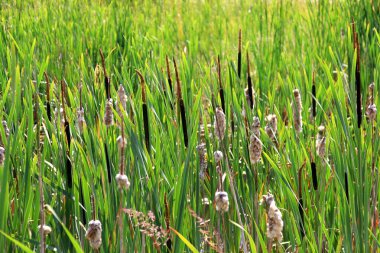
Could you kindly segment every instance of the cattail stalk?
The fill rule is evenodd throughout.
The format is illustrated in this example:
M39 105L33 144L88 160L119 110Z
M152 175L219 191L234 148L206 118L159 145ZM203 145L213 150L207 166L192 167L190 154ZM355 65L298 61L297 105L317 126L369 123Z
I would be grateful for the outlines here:
M171 93L173 94L172 80L170 70L169 59L167 55L166 57L166 66L167 74L167 78Z
M239 29L238 50L238 76L240 80L241 76L241 62L242 58L241 60L242 55L241 51L242 47L242 38L241 29Z
M50 120L51 122L51 115L50 98L50 84L48 76L46 72L44 72L44 75L46 83L46 109L49 122Z
M148 110L146 100L146 99L145 80L142 74L137 70L136 71L140 79L140 82L142 90L142 100L143 116L144 126L145 140L145 144L148 151L150 154L150 140L149 125Z
M358 39L358 35L356 31L355 30L355 24L353 21L352 25L354 44L354 49L356 52L357 57L356 61L355 76L356 98L356 102L357 120L357 124L358 128L361 128L362 117L361 98L361 82L360 63L360 45Z
M172 241L170 235L170 211L168 202L167 198L167 194L165 193L164 197L165 213L165 217L166 233L169 235L167 241L166 240L166 245L171 252L172 246Z
M223 91L223 89L221 75L221 70L220 59L219 54L217 59L218 63L217 61L218 69L218 77L219 89L219 93L221 101L221 103L223 111L227 110L225 108L224 89Z
M177 83L177 94L180 112L181 114L181 118L183 131L183 135L184 139L185 147L188 147L188 135L186 119L186 113L184 103L182 96L181 87L178 70L176 62L174 58L173 59Z
M70 158L71 136L70 128L69 125L69 121L68 123L65 107L65 98L64 100L66 90L66 86L64 80L62 80L61 83L61 98L63 111L64 123L64 127L66 138L67 143L66 160L66 170L67 180L67 184L70 189L72 188L72 164Z
M249 55L247 51L247 80L248 88L247 93L248 97L247 99L249 103L249 106L252 110L254 106L253 90L252 83L252 82L250 74L250 70Z
M108 101L110 98L111 100L110 87L110 78L107 74L106 68L105 59L102 49L99 49L100 54L101 58L102 64L104 75L104 80L105 88Z
M293 109L293 114L294 126L295 130L298 134L302 132L302 104L301 95L298 89L294 89L296 90L293 90L294 98L295 101L294 102L292 105Z

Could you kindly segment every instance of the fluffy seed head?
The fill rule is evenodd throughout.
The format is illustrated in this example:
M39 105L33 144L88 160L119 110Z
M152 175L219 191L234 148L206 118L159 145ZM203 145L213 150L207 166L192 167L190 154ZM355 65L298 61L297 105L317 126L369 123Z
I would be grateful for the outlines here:
M100 221L98 220L91 220L88 225L88 228L85 235L88 240L90 244L91 248L95 249L99 249L102 243L102 234L101 236L102 230L102 226Z
M217 191L215 194L215 199L214 199L216 207L216 210L222 212L227 212L229 208L229 201L227 192L221 191Z
M302 106L301 95L298 89L294 89L296 90L293 90L294 98L295 101L293 105L292 103L293 113L294 127L296 132L299 133L303 132L302 131Z
M83 133L83 128L85 123L84 112L84 108L82 107L77 110L77 121L78 127L81 133L82 131Z
M226 127L226 120L225 115L222 109L223 108L218 107L216 108L214 126L215 134L216 138L220 141L222 141L224 138Z
M316 142L316 151L318 156L322 158L325 156L326 150L326 144L325 131L325 127L322 125L318 127L318 132Z
M51 227L47 225L43 225L42 228L45 235L47 235L51 233L52 232L52 228ZM41 225L39 225L38 228L38 230L41 230Z
M256 116L253 117L253 122L251 128L253 134L256 135L259 139L260 135L260 127L261 127L259 118Z
M123 174L117 174L116 177L117 184L119 189L123 189L123 188L127 190L129 189L130 185L130 183L127 176Z
M220 163L218 162L222 161L223 157L223 155L222 151L218 151L220 150L214 152L214 158L216 163Z
M125 145L126 147L127 141L125 137L124 139L121 135L117 137L116 141L119 149L125 148Z
M3 165L5 158L5 149L4 148L0 146L0 165Z
M106 103L104 119L104 122L107 127L110 127L113 123L113 118L112 103L112 99L108 99Z
M7 121L3 120L2 123L4 130L6 138L8 138L10 133L10 131L7 124Z
M274 198L272 194L268 193L267 195L263 195L263 202L265 203L267 214L267 236L270 241L276 241L281 242L283 238L282 232L283 228L283 224L282 215L280 211L276 206Z
M206 172L207 168L207 158L206 145L205 143L201 143L196 147L197 149L200 161L200 170L199 175L201 180L202 178L202 181L205 177Z
M260 140L260 123L259 118L255 116L253 119L252 129L252 133L250 137L249 151L250 159L251 163L254 164L260 161L262 150L262 143Z
M377 113L377 109L375 104L371 104L367 107L366 112L366 114L370 121L374 121L376 118Z
M265 130L267 134L271 140L275 140L277 131L277 118L275 114L270 114L266 117L267 125L265 126Z
M120 84L119 88L117 92L118 96L118 102L117 111L120 117L121 119L122 117L122 111L123 109L125 113L126 112L126 108L127 96L126 96L124 87Z

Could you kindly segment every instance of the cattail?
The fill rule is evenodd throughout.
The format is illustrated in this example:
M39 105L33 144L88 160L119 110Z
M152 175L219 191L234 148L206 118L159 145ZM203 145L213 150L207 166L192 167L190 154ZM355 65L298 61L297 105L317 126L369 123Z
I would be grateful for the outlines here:
M6 138L8 138L10 133L10 131L7 124L7 121L3 120L2 123L4 131Z
M316 152L319 157L323 158L325 155L325 153L326 139L324 135L325 135L325 127L322 125L318 127L318 132L316 142Z
M241 29L239 29L238 46L238 76L240 79L241 75L241 59L242 55L241 51L242 45L242 36Z
M267 125L265 127L265 131L271 140L275 140L276 139L277 127L277 118L275 114L270 114L266 117Z
M293 109L293 114L294 126L295 130L297 133L301 133L302 131L302 104L301 97L300 93L298 89L294 89L293 91L295 102L296 103L292 105Z
M220 150L214 152L214 158L216 163L220 163L218 162L222 161L223 157L223 155L222 151L218 151Z
M376 110L376 105L374 104L370 105L367 108L366 112L367 116L369 119L370 120L372 121L376 119L377 109Z
M102 226L100 221L98 220L91 220L88 225L88 228L86 232L85 236L89 241L91 248L96 249L96 250L99 249L102 243Z
M123 174L117 174L116 177L116 181L119 189L123 189L123 188L127 190L129 189L130 185L130 183L127 176Z
M120 118L123 119L123 111L126 112L126 106L127 98L124 87L120 84L119 88L117 92L118 96L118 100L117 111L119 115Z
M262 150L262 144L260 140L260 123L259 118L255 116L253 119L252 129L252 133L250 137L249 151L250 159L251 163L254 164L260 161Z
M1 147L0 145L0 165L3 165L5 158L5 151L4 147Z
M221 191L217 191L215 194L215 200L216 210L222 212L227 212L229 208L229 201L227 192Z
M222 141L224 138L226 127L226 120L225 115L222 109L223 108L217 107L216 110L215 115L215 119L214 124L215 134L216 138L220 141Z
M84 108L82 107L77 110L77 121L78 127L81 133L82 131L83 133L83 128L85 124L84 112Z
M376 119L377 111L376 105L374 103L374 94L373 96L374 90L374 83L371 83L369 86L369 97L368 99L369 103L366 110L366 114L370 121L374 121Z
M252 96L252 100L253 100L252 102L249 94L249 90L250 89L246 88L245 87L244 92L247 103L251 108L252 105L252 108L255 104L255 93L252 87L252 90L251 88Z
M42 228L44 234L47 235L51 233L52 232L52 228L51 227L47 225L43 225ZM38 230L41 230L41 225L39 225L38 228Z
M112 99L110 98L108 99L107 100L106 105L104 118L104 122L107 127L110 127L113 123L113 118L112 103Z
M267 210L267 236L271 243L272 242L277 241L277 242L281 242L283 238L282 229L283 231L283 224L282 215L280 211L277 207L273 196L271 193L266 194L268 195L263 195L263 200L266 206Z
M202 143L198 145L197 148L198 153L200 162L200 170L199 175L202 180L204 179L206 174L207 168L207 157L206 144L204 143Z

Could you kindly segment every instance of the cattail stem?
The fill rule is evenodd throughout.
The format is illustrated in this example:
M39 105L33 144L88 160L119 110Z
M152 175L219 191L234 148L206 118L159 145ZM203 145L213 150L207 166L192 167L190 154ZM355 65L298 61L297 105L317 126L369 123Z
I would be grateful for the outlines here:
M313 186L314 190L318 190L318 182L316 168L316 164L313 160L311 163L312 176Z
M241 59L242 55L241 51L242 45L241 46L242 42L242 38L241 29L239 29L239 33L238 48L238 76L240 80L241 76Z
M143 119L145 138L145 144L148 151L150 154L150 142L149 125L148 110L146 100L146 99L145 80L142 74L137 70L136 71L136 72L138 75L139 76L142 90L142 99Z
M186 147L188 147L188 135L186 119L186 113L184 103L182 96L181 87L178 70L176 62L174 58L173 59L177 83L177 93L178 101L181 117L182 127L183 131L183 135L185 146Z
M355 77L356 97L356 104L357 118L357 122L358 128L361 128L362 117L361 98L361 82L360 63L360 45L358 39L358 35L355 30L355 24L353 21L352 26L353 33L354 39L354 49L356 52L357 57L356 60Z
M112 182L111 167L110 160L109 156L108 147L106 143L104 143L104 148L106 159L107 174L108 178L108 182L110 183Z
M344 175L345 179L345 192L347 199L347 200L349 204L349 196L348 181L348 175L346 170Z
M252 82L250 74L250 70L249 55L247 51L247 76L248 90L249 106L252 110L253 108L253 100L254 102L253 98L252 87Z
M171 93L173 94L172 80L170 70L169 59L167 55L166 57L166 64L167 74L167 78Z
M316 116L316 93L315 78L315 72L313 72L313 78L312 93L312 115L314 119Z
M46 72L44 72L44 75L46 83L46 109L49 122L50 120L51 122L51 115L50 98L50 84L48 76Z
M170 235L170 211L168 202L167 198L167 194L165 193L164 197L165 211L165 219L166 231L168 235ZM168 248L170 252L172 248L172 242L170 236L169 236L167 240L166 243L167 248Z
M73 188L72 187L72 180L73 182L72 175L72 164L70 158L71 136L71 134L68 120L67 119L65 107L65 98L64 100L65 94L65 88L66 88L64 80L61 80L61 98L63 111L64 121L64 129L66 137L67 144L66 157L66 166L67 184L69 189Z
M225 110L225 106L224 91L222 86L221 71L220 58L218 54L217 64L218 66L218 77L219 89L219 93L221 101L221 103L223 111L227 111Z
M107 74L106 70L105 59L104 55L101 48L100 50L99 48L100 56L101 56L102 64L104 75L104 81L106 93L107 99L109 99L111 98L110 89L110 79L108 75Z

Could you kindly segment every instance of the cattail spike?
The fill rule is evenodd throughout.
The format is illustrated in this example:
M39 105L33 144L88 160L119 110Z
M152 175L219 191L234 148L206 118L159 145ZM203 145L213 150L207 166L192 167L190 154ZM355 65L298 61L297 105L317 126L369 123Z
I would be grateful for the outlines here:
M223 111L225 111L225 106L224 91L222 86L221 71L220 58L218 54L218 60L217 58L218 64L217 62L218 68L218 77L219 89L219 93L221 101L221 103Z
M144 132L145 134L145 144L148 151L150 154L150 142L149 123L148 110L146 100L146 99L145 80L142 74L137 70L136 71L136 72L138 75L139 76L142 89L142 99L143 105L142 103L143 113Z
M46 83L46 109L49 122L50 120L51 122L51 115L50 98L50 84L48 76L46 72L44 72L44 75Z
M249 103L249 106L252 110L254 105L253 93L253 89L252 82L250 74L250 70L249 55L247 51L247 76L248 88L247 93L248 91L248 97L247 99Z
M316 93L315 78L315 72L313 72L313 78L312 93L312 115L314 119L316 116Z
M174 58L173 59L177 83L177 95L179 106L181 117L182 126L183 134L184 139L185 147L188 147L188 134L186 118L186 113L184 103L182 96L181 86L179 76L179 74L176 62Z
M238 77L241 78L241 57L242 57L241 53L242 49L241 51L242 45L242 38L241 29L239 29L239 33L238 48Z
M167 55L166 57L166 61L167 77L168 82L172 95L173 93L172 80L170 70L169 59Z

